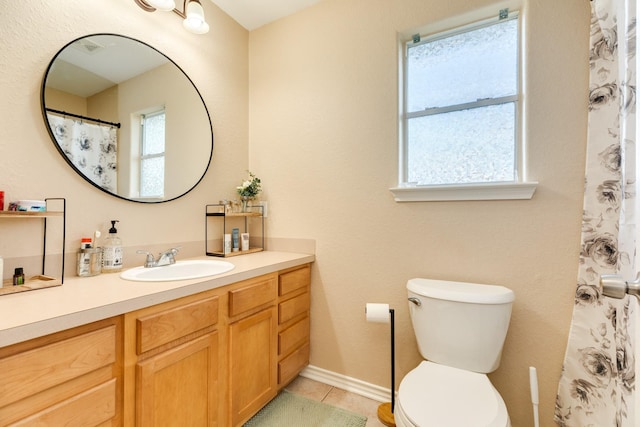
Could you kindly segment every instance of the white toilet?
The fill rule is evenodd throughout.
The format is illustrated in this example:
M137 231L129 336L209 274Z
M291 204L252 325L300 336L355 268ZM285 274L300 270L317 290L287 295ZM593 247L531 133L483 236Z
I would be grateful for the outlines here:
M426 360L406 375L400 384L394 411L395 424L400 427L511 427L505 403L486 375L498 368L504 341L508 330L514 294L511 290L501 286L442 281L416 278L407 282L410 313L420 353Z

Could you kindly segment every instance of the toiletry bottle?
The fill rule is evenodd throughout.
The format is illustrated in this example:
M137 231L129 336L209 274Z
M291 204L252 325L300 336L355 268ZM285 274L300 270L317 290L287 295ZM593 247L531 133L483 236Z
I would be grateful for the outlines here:
M23 285L25 282L25 276L23 270L23 268L15 268L14 273L13 280L13 284L14 286L19 285Z
M77 275L82 277L83 276L88 276L90 271L90 255L87 250L91 248L91 238L82 238L80 248L77 255Z
M81 244L80 248L83 249L92 248L92 238L88 237L85 237L81 238Z
M111 221L112 226L109 230L109 234L105 240L103 247L102 272L106 273L113 272L118 272L122 270L123 260L123 251L121 239L117 236L117 230L115 227L115 223L120 221L114 220Z
M232 239L231 234L224 234L223 239L223 250L224 254L227 254L232 252Z
M232 251L235 252L239 251L239 229L237 228L233 228L232 231Z

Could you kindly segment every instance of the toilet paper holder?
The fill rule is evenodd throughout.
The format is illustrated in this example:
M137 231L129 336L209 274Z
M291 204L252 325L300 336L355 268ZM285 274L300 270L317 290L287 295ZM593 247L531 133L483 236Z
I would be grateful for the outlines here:
M395 404L395 319L395 313L394 309L389 308L388 304L374 304L368 303L365 309L365 314L367 318L367 321L378 322L383 321L379 317L382 313L379 311L384 310L387 314L387 318L390 322L390 340L391 370L391 386L390 390L391 398L391 403L382 403L378 408L377 413L379 421L386 426L396 426L394 414ZM371 310L372 319L369 318L369 310Z

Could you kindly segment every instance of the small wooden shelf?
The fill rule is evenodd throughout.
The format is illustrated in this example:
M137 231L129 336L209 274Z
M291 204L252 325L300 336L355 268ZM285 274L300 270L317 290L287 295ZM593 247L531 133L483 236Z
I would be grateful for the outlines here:
M0 217L11 218L37 218L56 217L63 216L65 212L59 211L33 212L21 211L0 211Z
M263 213L259 212L240 212L234 213L214 212L209 212L205 215L209 216L224 217L261 217ZM217 205L212 205L215 206L219 206Z
M3 295L28 291L53 287L59 286L63 285L61 280L50 276L39 275L27 279L24 285L13 286L11 279L3 281L3 286L0 290L0 295Z
M3 281L0 276L3 286L0 290L0 296L10 294L40 289L63 285L64 281L66 234L66 198L46 198L45 201L47 207L47 211L0 211L0 219L18 218L27 219L38 219L42 220L44 227L42 245L43 250L42 257L42 274L28 278L23 285L13 286L12 279ZM45 275L46 270L45 266L47 258L47 219L52 217L62 218L62 227L61 234L62 238L61 261L61 268L60 277L56 278ZM50 202L53 202L53 210L51 205Z
M228 253L219 252L215 251L211 252L207 252L206 255L210 256L227 257L231 257L241 255L258 252L263 251L263 248L250 248L250 249L243 251L239 251Z
M225 206L220 204L210 204L205 206L205 246L206 244L205 252L207 256L226 257L232 257L252 253L259 252L264 250L264 219L262 206L252 206L248 212L224 212ZM243 222L244 232L249 232L249 225L250 221L259 221L259 232L258 237L252 233L249 239L254 242L248 250L224 253L222 246L224 244L222 240L223 235L228 232L229 222L239 226ZM210 245L209 226L209 219L212 217L222 219L222 224L220 236L213 240L219 240L221 244ZM209 248L213 246L221 250L214 250ZM256 244L257 240L260 243Z

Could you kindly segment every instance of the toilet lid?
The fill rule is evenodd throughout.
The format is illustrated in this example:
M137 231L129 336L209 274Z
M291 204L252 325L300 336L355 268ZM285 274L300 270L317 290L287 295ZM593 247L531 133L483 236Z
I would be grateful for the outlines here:
M402 381L399 388L398 399L404 413L415 426L471 427L476 426L488 427L498 426L505 427L508 422L508 416L504 402L491 383L486 375L436 364L432 362L423 361L420 365L410 372Z

